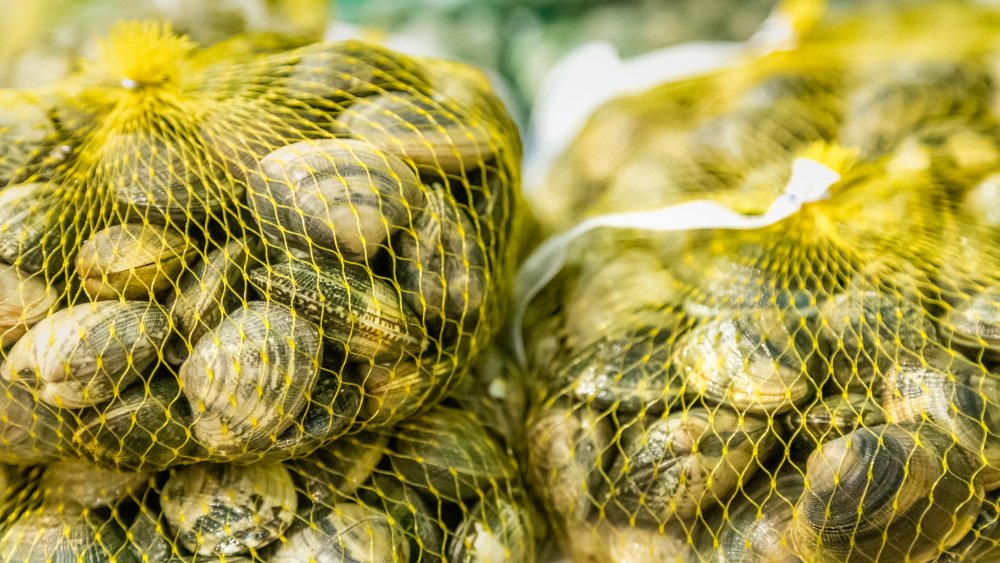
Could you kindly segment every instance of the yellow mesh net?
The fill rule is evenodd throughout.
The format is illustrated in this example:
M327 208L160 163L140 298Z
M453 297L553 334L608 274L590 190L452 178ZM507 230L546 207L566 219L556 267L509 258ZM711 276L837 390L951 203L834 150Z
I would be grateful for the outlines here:
M445 61L415 59L360 42L320 43L292 49L275 38L240 37L203 48L160 23L126 22L115 27L82 71L47 89L0 92L0 413L1 510L0 557L6 561L341 561L530 560L535 554L535 525L511 450L525 396L508 366L491 351L473 371L476 360L503 323L517 247L520 143L514 126L480 72Z
M990 561L1000 554L996 506L1000 467L1000 167L997 94L1000 12L951 2L890 11L870 10L822 21L793 49L769 53L731 68L612 101L597 111L551 174L540 213L550 230L562 232L585 217L618 227L583 230L568 244L565 265L528 308L524 335L535 388L525 438L527 473L565 551L575 561ZM675 222L715 207L694 200L707 200L744 214L732 227L679 229L651 222L650 209L685 203ZM776 199L796 209L768 225ZM807 190L827 177L821 197Z

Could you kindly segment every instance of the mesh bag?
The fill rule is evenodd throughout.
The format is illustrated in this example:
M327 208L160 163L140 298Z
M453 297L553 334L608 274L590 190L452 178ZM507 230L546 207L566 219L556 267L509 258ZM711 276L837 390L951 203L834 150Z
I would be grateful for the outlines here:
M993 560L1000 554L996 520L1000 442L1000 142L997 113L998 11L955 3L823 18L793 49L771 52L734 66L610 102L595 114L550 176L551 193L541 214L554 232L581 222L527 261L526 279L549 267L553 278L528 305L522 332L534 384L525 441L528 476L568 556L575 561L910 561ZM704 216L719 224L696 226Z
M0 92L0 386L0 459L5 477L0 552L5 561L247 561L531 560L535 530L506 433L486 429L497 420L474 394L509 371L502 362L486 362L475 380L468 376L479 353L502 325L517 246L520 144L515 127L479 72L440 60L417 60L359 42L313 44L290 50L282 40L240 37L203 48L157 23L127 22L116 26L81 72L44 90Z

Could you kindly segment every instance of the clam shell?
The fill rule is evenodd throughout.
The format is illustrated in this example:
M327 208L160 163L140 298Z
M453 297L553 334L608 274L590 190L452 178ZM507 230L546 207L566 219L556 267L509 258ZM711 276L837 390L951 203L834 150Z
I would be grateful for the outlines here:
M179 336L167 350L168 361L179 365L187 357L195 343L206 333L217 326L223 318L245 301L246 273L254 264L249 245L242 239L232 239L220 248L209 252L205 259L183 274L178 284L178 288L166 306Z
M445 530L436 510L431 507L418 493L415 489L391 474L377 472L372 474L370 482L359 490L358 495L366 504L384 512L390 516L396 525L392 527L395 540L401 539L409 543L411 560L416 560L432 563L442 561Z
M993 287L972 295L969 300L960 303L950 310L941 324L942 339L965 353L973 360L980 360L991 364L995 363L1000 364L1000 288Z
M336 259L363 261L376 253L394 229L408 225L411 211L420 207L423 199L422 187L412 169L397 158L360 141L336 139L298 142L278 149L260 161L260 173L251 177L248 194L249 204L256 216L261 234L267 242L279 248L294 248Z
M0 376L34 391L39 400L58 407L77 408L99 404L109 400L142 375L158 357L169 330L167 317L154 304L130 301L110 302L80 304L57 312L36 324L12 347L0 369Z
M338 376L323 369L309 397L307 407L297 420L280 435L274 445L267 453L266 459L278 459L300 457L341 436L349 430L358 418L362 402L362 389L357 385L345 382Z
M366 428L385 427L410 417L427 405L433 404L448 381L448 377L454 376L456 366L450 362L428 359L417 362L402 361L397 363L374 364L370 365L360 364L356 366L356 378L364 384L364 395L361 412L361 418L365 423Z
M197 464L174 469L163 487L161 501L164 515L177 536L178 542L188 549L201 555L230 555L250 552L271 543L284 533L292 523L297 507L295 488L288 471L280 464L253 464L244 466L205 464Z
M517 470L511 458L471 415L456 409L437 407L428 412L401 422L394 429L395 437L389 453L393 468L413 486L434 492L435 496L454 501L478 497L481 491L514 478Z
M52 272L63 265L67 252L72 250L72 240L68 233L53 229L60 211L56 196L57 186L40 183L9 185L0 191L0 261L14 266L27 273Z
M12 266L0 265L0 348L14 344L28 329L53 311L60 297L60 293L38 276L28 275Z
M194 414L193 432L210 453L222 455L264 451L305 410L310 393L317 380L323 346L316 327L283 305L275 303L252 302L234 312L198 341L179 373L183 393L191 403Z
M972 528L963 539L949 549L934 561L938 563L955 563L963 561L987 561L996 560L1000 555L1000 500L996 494L991 494L986 499Z
M804 560L898 560L927 561L957 542L971 529L983 501L983 489L972 482L978 467L962 448L955 447L953 439L931 425L910 424L861 428L843 438L827 442L810 456L806 472L806 490L797 503L788 536L795 553Z
M70 411L56 408L36 400L33 394L19 385L4 380L0 382L0 462L19 465L41 463L73 453L71 441L76 421L74 414Z
M324 109L333 109L327 104L316 104L319 100L326 99L354 100L358 97L388 90L403 90L413 87L424 87L426 80L420 67L408 58L381 47L359 41L351 40L342 42L313 44L296 50L292 54L297 61L291 73L284 81L282 91L285 95L304 99Z
M362 432L338 439L322 447L306 457L286 462L293 472L303 481L302 490L314 503L326 505L333 502L337 499L350 497L369 477L382 459L387 450L389 434Z
M605 472L616 455L611 449L614 429L609 417L601 415L585 406L574 408L556 404L536 410L528 420L525 440L527 453L526 473L557 519L570 526L584 521L591 511Z
M170 560L175 548L172 542L167 536L169 532L168 524L160 513L151 511L147 506L143 505L127 531L128 545L127 549L136 561L148 561L152 563L164 563Z
M97 299L143 299L177 286L177 281L186 263L192 260L196 252L185 235L170 228L145 223L116 225L97 232L81 245L76 264L76 269L88 294Z
M65 459L48 464L41 476L39 484L45 502L52 504L78 504L83 507L94 508L105 506L113 506L123 500L136 497L150 482L151 472L128 472L101 468L76 459Z
M449 561L484 562L518 561L528 563L535 561L536 549L533 524L530 511L521 501L503 494L488 495L468 512L450 540L449 549Z
M712 410L696 407L675 412L663 418L646 422L640 421L628 427L621 437L621 454L608 474L605 509L608 518L619 525L634 522L657 527L672 518L686 519L712 506L725 504L741 484L748 481L779 442L767 419L723 409Z
M153 377L146 385L130 387L105 406L80 413L81 424L72 438L83 455L102 466L134 470L162 470L173 465L190 462L205 454L191 434L192 415L190 405L181 392L175 376L169 373Z
M420 166L442 171L458 173L480 167L493 160L497 148L493 139L494 133L481 116L466 114L456 107L448 107L424 97L395 93L388 93L365 98L352 105L337 118L352 135Z
M480 317L486 296L487 273L484 252L472 221L450 193L438 184L426 196L427 202L417 218L412 231L403 230L396 239L393 248L397 255L396 275L406 303L429 325L438 326L452 324L461 327L474 327Z
M44 155L56 132L55 126L49 118L45 108L39 103L28 96L8 89L0 97L0 186L4 186L21 178L29 176L31 172L31 164Z
M249 279L269 301L286 304L307 319L319 325L325 339L345 345L348 357L358 361L394 362L404 359L415 359L428 345L426 332L403 301L400 291L385 281L370 274L366 269L344 263L339 271L319 269L300 261L296 261L276 264L268 268L257 268L249 272Z
M877 426L886 422L886 415L878 397L870 397L866 394L855 392L843 392L836 395L827 395L788 413L782 417L783 425L799 450L807 453L826 442L846 435L858 428Z
M372 563L390 563L409 560L409 545L398 532L393 530L394 524L383 512L367 506L351 503L337 503L324 516L312 519L310 523L299 527L288 534L288 539L271 555L271 563L299 563L303 561L364 561Z
M657 528L613 524L605 518L595 523L580 524L568 530L564 548L571 554L573 561L613 561L617 563L645 563L653 561L672 562L701 561L701 557L696 557L688 543L690 535L680 523L670 522Z
M122 530L114 519L105 521L92 512L75 505L56 506L45 505L25 513L12 522L0 538L0 552L7 560L28 563L70 562L97 563L110 560L122 550L125 540Z

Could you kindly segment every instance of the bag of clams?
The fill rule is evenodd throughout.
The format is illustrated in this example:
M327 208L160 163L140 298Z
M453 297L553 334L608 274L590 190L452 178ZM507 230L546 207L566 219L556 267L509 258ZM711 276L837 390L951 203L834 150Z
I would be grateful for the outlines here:
M475 394L513 370L494 358L467 375L504 321L517 247L520 143L515 127L479 72L453 63L410 58L361 42L321 43L292 48L275 36L238 37L203 48L158 22L122 22L100 44L100 55L64 81L43 90L0 92L0 460L0 561L531 561L535 551L535 526L513 455L494 403Z
M554 235L528 259L516 283L525 308L519 331L532 385L525 441L526 475L567 555L572 561L992 561L1000 559L1000 110L1000 10L951 2L822 14L792 47L753 55L724 68L616 99L599 108L551 172L543 221Z

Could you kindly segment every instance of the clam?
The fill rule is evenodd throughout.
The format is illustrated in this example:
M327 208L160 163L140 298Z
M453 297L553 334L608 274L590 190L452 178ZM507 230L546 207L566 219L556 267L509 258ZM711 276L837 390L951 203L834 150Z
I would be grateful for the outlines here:
M241 239L232 239L222 247L208 253L204 260L183 274L178 283L177 292L172 295L165 308L169 311L179 337L167 350L168 359L175 364L180 364L188 356L191 348L202 336L220 323L223 318L245 301L245 276L253 261L249 243Z
M992 561L1000 557L1000 498L995 494L991 494L986 499L971 530L957 543L936 559L935 563L948 563L966 561Z
M81 245L76 262L76 270L87 293L96 299L144 299L170 288L176 288L178 279L187 262L192 260L196 251L184 234L167 227L143 223L116 225L97 232Z
M877 153L890 147L920 125L952 116L962 116L972 119L988 113L993 91L992 79L985 70L971 65L949 61L902 64L862 82L862 86L851 94L841 138L841 143L857 146L869 153Z
M805 560L893 560L927 561L960 540L972 527L983 501L983 489L973 482L978 466L949 436L932 426L916 424L890 425L861 428L845 437L825 443L809 457L805 478L806 490L796 504L788 535L795 554Z
M493 129L481 116L464 113L453 106L446 107L426 97L395 93L387 93L366 98L355 103L345 110L338 119L353 136L372 144L380 149L416 163L419 167L427 167L438 171L459 173L480 167L493 159L497 148Z
M515 478L516 468L510 456L470 414L453 408L437 407L400 423L394 428L395 438L390 448L389 455L393 468L413 486L430 491L437 496L454 501L478 497L481 491Z
M61 295L54 288L38 276L28 275L14 267L0 264L0 348L14 344L28 329L53 311Z
M682 376L688 393L731 406L742 411L777 413L787 411L809 399L817 388L808 371L809 349L801 340L811 340L806 333L775 307L738 312L729 317L720 316L697 325L678 339L671 361Z
M972 295L968 300L960 303L950 310L941 324L942 339L969 355L970 359L991 363L1000 363L1000 288L994 286Z
M820 306L820 315L825 321L818 333L821 351L832 364L832 375L837 387L865 394L869 391L879 395L881 388L880 374L890 366L901 353L918 353L934 340L934 325L918 303L895 297L879 288L871 291L850 290L836 295Z
M56 408L36 400L33 394L19 385L5 381L0 381L0 462L12 464L30 464L43 463L72 453L71 440L76 419L72 412Z
M409 545L401 534L392 528L396 525L384 512L359 504L345 502L333 505L323 516L312 518L310 524L300 526L288 533L287 539L270 557L271 563L299 563L303 561L329 562L338 561L364 561L374 563L389 563L409 560Z
M475 228L466 212L458 205L451 193L439 185L434 185L427 195L426 205L419 213L412 231L402 230L392 248L397 254L396 274L405 300L425 323L436 326L451 324L461 327L473 327L480 317L486 295L487 272L484 253Z
M613 561L617 563L646 563L652 561L662 561L683 562L703 559L694 555L688 543L690 535L680 523L670 522L656 528L615 524L603 518L595 524L589 523L577 525L568 530L565 547L572 556L572 561L587 561L594 562Z
M191 461L204 453L191 435L192 413L186 398L182 395L175 376L167 373L153 377L146 385L137 385L127 389L105 406L80 412L81 424L72 438L82 454L102 466L133 470L162 470L170 466Z
M431 358L417 362L401 361L396 363L358 364L356 378L364 384L364 397L361 412L361 417L369 428L387 426L411 416L428 404L432 404L448 381L449 377L455 376L456 366L449 361L436 361Z
M42 156L57 131L43 105L26 95L12 90L7 90L0 95L0 187L30 175L31 171L30 166Z
M104 173L119 206L134 213L129 219L183 226L191 222L204 221L207 217L218 216L225 207L242 196L242 184L231 182L225 178L222 170L216 166L201 143L191 142L185 133L153 133L144 131L111 136L103 145Z
M500 563L510 561L529 563L535 561L536 550L534 533L536 528L531 520L531 513L524 501L502 493L484 495L482 500L467 513L450 540L448 561L454 561L484 563Z
M687 519L713 506L726 504L741 484L748 481L779 442L767 419L739 413L722 408L712 409L696 407L674 412L663 418L645 421L640 419L625 430L621 438L621 454L608 474L605 511L613 522L625 524L633 521L641 524L658 526L672 518Z
M782 417L782 421L788 434L800 450L808 453L820 445L830 440L836 439L848 434L859 427L870 427L885 424L885 413L882 408L879 398L856 392L843 392L835 395L827 395L788 413Z
M147 472L132 472L104 469L76 459L65 459L48 464L42 474L39 484L45 502L58 505L74 503L87 508L96 508L115 505L121 501L136 497L150 481L151 474Z
M305 409L318 375L323 346L316 327L283 305L276 303L252 302L235 311L199 340L179 371L183 393L191 403L195 418L192 429L199 442L213 452L221 455L259 452L269 448L277 438Z
M596 409L616 409L625 414L641 413L658 414L676 402L684 390L683 382L671 365L670 355L677 334L669 329L651 328L643 331L597 341L566 358L555 373L555 384L566 392L576 401L592 405Z
M303 482L302 488L305 495L316 504L328 504L339 498L346 498L353 494L369 477L382 459L387 449L389 438L388 434L362 432L357 434L343 437L327 444L305 457L290 461L286 463Z
M409 543L411 560L430 562L442 561L444 536L446 532L444 524L440 521L437 507L432 507L418 493L415 489L391 474L377 472L372 474L369 484L359 489L358 496L368 505L380 510L384 510L392 519L395 524L392 529L395 535L400 536Z
M1000 376L987 373L980 365L970 362L959 355L954 357L944 351L935 349L920 357L904 357L885 374L886 384L882 401L888 418L895 423L924 421L937 427L966 449L968 455L982 465L976 476L977 482L988 491L1000 487Z
M143 504L126 534L128 541L128 548L135 561L147 561L151 563L166 563L171 557L175 550L172 540L167 537L168 531L168 525L159 511L153 511Z
M24 334L10 351L0 369L0 376L34 390L38 399L58 407L77 408L99 404L108 401L145 373L157 358L169 331L168 320L158 307L149 303L129 301L110 301L80 304L57 312L41 321Z
M384 48L354 40L310 45L293 51L296 62L290 74L284 81L282 93L288 96L305 99L313 104L322 99L351 101L358 97L388 90L405 90L423 85L426 80L420 67L409 59ZM329 104L319 104L323 108L329 110L337 107Z
M125 557L125 540L123 532L115 519L105 520L94 512L76 505L45 505L22 514L8 526L0 539L0 552L6 561L30 563L71 562L95 563L115 560L116 556Z
M369 273L366 269L348 264L339 265L339 271L315 267L303 261L294 260L264 268L249 271L249 279L269 301L288 305L304 317L320 326L325 339L345 345L349 358L359 361L394 362L404 358L415 359L428 345L426 333L402 299L400 292L390 283Z
M751 485L730 504L718 528L703 531L699 546L710 562L725 562L734 561L750 563L795 562L800 561L791 551L787 533L794 514L795 505L805 489L802 472L791 466L787 466L772 475L759 473Z
M457 382L449 391L449 397L456 401L460 407L472 413L488 428L501 437L506 445L511 446L522 443L527 405L527 376L521 368L499 348L494 346L482 351L476 359L473 367L468 375L456 378Z
M614 429L609 416L602 416L586 406L571 408L561 404L553 404L537 410L528 419L525 439L527 455L526 473L555 516L569 525L584 521L592 509L604 475L614 458L615 451L611 449Z
M322 370L309 397L307 407L297 420L282 433L267 454L267 458L284 458L297 457L313 451L322 445L341 436L350 429L356 420L360 411L363 393L361 387L353 383L344 382L338 375Z
M58 187L51 184L29 183L8 186L0 190L0 260L16 267L26 273L51 272L62 265L67 249L71 247L72 240L67 232L59 230L57 220L60 210L56 196Z
M162 490L161 502L164 516L177 535L177 541L191 551L201 555L231 555L250 552L269 544L285 533L293 521L297 506L295 487L287 470L280 464L253 464L244 466L205 464L197 464L173 469Z
M359 141L336 139L299 142L277 149L260 161L260 173L251 176L248 198L262 235L267 242L279 248L298 249L339 260L362 261L373 257L394 229L410 225L410 214L422 205L423 189L412 169L398 158Z

